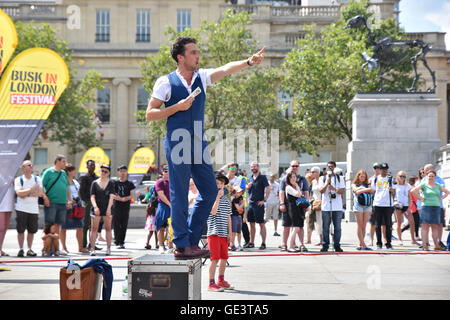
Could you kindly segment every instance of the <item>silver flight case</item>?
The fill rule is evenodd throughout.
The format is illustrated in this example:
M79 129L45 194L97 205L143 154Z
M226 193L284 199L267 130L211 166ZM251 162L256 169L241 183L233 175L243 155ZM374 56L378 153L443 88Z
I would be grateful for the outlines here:
M128 261L128 299L133 300L201 300L201 259L187 260L175 260L173 255L148 254Z

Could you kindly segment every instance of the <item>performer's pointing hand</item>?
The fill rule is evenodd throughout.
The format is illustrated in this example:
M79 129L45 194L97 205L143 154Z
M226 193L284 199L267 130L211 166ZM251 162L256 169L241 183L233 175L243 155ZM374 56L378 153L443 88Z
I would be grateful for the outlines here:
M264 58L264 54L263 54L266 48L266 46L264 46L261 50L248 59L248 64L252 66L261 64Z

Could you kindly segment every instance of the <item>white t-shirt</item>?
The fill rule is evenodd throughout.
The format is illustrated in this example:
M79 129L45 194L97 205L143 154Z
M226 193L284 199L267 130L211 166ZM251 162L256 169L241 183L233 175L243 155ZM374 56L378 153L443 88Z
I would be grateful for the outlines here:
M322 198L321 211L343 211L342 196L335 191L331 190L327 187L326 191L322 194ZM343 176L339 176L339 178L336 176L332 176L330 185L337 189L345 189L345 180ZM321 190L326 183L329 178L322 176L319 179L319 187ZM336 194L336 198L331 198L331 194Z
M192 86L199 75L202 82L203 89L206 95L206 87L214 84L211 81L211 73L216 69L210 69L200 69L194 72L193 79L192 77L191 85L189 86L183 76L176 69L176 74L180 79L182 83L186 88L189 94L193 93L192 92ZM171 96L171 87L169 79L167 75L166 75L157 79L153 88L152 97L161 100L165 102L169 101Z
M373 205L375 206L384 207L388 207L393 206L394 201L390 195L389 190L390 185L389 184L389 180L388 176L387 176L383 178L380 174L376 179L376 187L374 183L375 181L375 177L370 185L375 192Z
M270 191L269 196L267 200L267 204L278 204L279 202L278 191L279 193L279 184L275 182L274 183L270 183L269 181Z
M408 184L402 185L396 184L398 185L393 185L393 188L396 189L396 195L397 201L403 205L404 206L409 206L408 195L409 195L409 191L411 188L412 187Z
M189 191L188 196L189 205L189 209L192 209L193 208L197 198L199 194L197 191L197 193L193 193L190 189ZM192 198L193 200L191 204L191 202Z
M17 201L15 207L16 210L28 213L35 214L39 214L38 197L34 197L30 196L29 197L21 198L17 195ZM20 190L27 189L31 188L35 186L37 181L37 183L43 189L41 178L33 175L28 179L23 175L15 178L15 191ZM21 176L23 180L23 187L20 180Z
M15 193L13 184L11 182L11 184L8 188L8 189L3 198L0 202L0 212L12 212L14 208L14 199Z
M78 192L80 188L80 185L78 181L74 179L73 178L74 185L69 185L71 194L71 198L74 199L79 197Z
M286 183L286 187L285 189L286 195L290 195L298 198L300 194L301 197L301 193L300 190L298 186L295 188L290 185L287 185Z

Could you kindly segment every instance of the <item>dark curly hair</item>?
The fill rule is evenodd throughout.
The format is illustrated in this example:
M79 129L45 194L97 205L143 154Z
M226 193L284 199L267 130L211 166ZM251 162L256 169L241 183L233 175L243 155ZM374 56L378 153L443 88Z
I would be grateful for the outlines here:
M177 37L171 48L171 54L173 59L178 63L178 60L177 55L184 55L185 51L185 45L191 43L197 44L197 40L194 38L186 36L182 36L184 37Z

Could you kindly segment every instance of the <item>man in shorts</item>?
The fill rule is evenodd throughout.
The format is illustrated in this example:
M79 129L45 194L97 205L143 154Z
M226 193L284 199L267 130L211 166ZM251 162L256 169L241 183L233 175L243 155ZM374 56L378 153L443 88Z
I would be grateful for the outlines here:
M17 222L16 227L18 235L19 250L18 257L24 257L24 235L26 229L27 231L27 240L28 250L26 254L28 256L36 256L32 249L32 245L34 236L38 229L38 220L39 212L38 197L43 196L44 192L40 178L32 174L33 170L33 163L28 160L23 162L21 167L23 174L15 179L15 190L17 197L15 208L17 217L16 220Z
M247 247L249 248L253 248L256 231L255 223L258 223L260 227L260 234L262 239L262 243L259 249L263 251L266 247L265 243L266 237L266 231L264 217L264 205L269 196L270 190L270 186L266 176L260 173L260 168L258 163L252 161L250 168L253 174L249 179L249 182L246 187L249 194L249 202L247 212L247 218L250 225L250 242Z
M158 196L158 205L157 210L155 216L155 223L157 232L157 236L159 244L159 252L164 254L166 250L164 245L165 235L165 231L168 226L168 220L171 216L171 207L169 185L169 173L167 165L163 167L163 178L158 180L155 186L155 190Z
M44 213L45 223L51 225L56 224L57 228L56 233L59 233L61 224L65 223L68 209L71 209L71 195L67 175L65 171L66 163L66 159L64 155L57 155L54 164L54 166L44 171L42 178L42 183L45 191L44 198Z
M269 179L270 192L267 201L265 211L265 221L273 220L274 224L274 236L280 236L277 231L278 222L280 213L279 196L279 184L275 180L277 174L272 174Z

